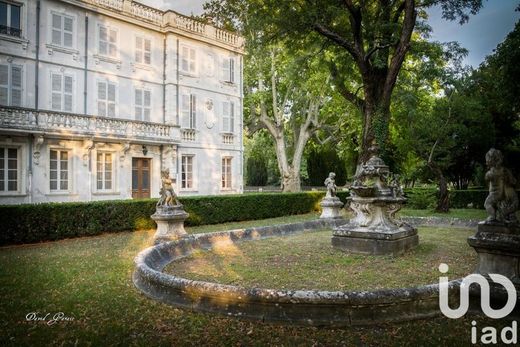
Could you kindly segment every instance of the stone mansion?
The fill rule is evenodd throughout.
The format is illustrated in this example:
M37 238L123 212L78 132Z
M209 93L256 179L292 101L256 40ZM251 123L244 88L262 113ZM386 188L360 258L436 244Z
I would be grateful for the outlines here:
M242 139L242 91L243 39L231 33L171 11L162 11L131 0L0 0L0 204L101 200L158 197L160 188L160 172L167 168L176 180L176 192L180 195L242 193L243 144Z

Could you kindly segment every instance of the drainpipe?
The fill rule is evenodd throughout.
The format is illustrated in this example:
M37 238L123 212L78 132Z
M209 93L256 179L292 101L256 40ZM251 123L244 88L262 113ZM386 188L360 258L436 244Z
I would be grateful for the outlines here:
M243 113L243 100L244 96L243 79L243 56L240 56L240 112L241 116L240 123L240 173L242 181L240 187L240 193L243 193L244 179L244 155L243 134L243 130L244 126L243 121L244 116Z
M179 64L180 53L179 55L180 43L178 37L177 40L177 50L176 54L177 60L176 73L177 85L176 83L177 88L176 99L176 124L180 126L180 120L179 113L180 107L179 103L180 99L179 92L180 92L179 83L180 83L179 79L180 75L179 68L180 62Z
M33 159L32 161L33 155L34 138L30 133L28 137L29 141L28 160L28 177L26 190L28 193L29 203L32 203L33 199L32 187L33 169Z
M35 110L39 110L39 65L40 59L39 60L40 37L40 22L41 4L40 0L38 0L37 3L36 10L37 8L36 23L36 38L35 42L36 46L35 53L36 57L35 68Z
M166 42L167 35L166 33L163 39L163 122L165 125L166 121L166 61L167 57L166 50L167 45Z
M89 27L88 14L85 14L85 48L84 46L85 51L84 60L85 58L84 65L84 114L87 115L87 100L88 94L87 90L88 84L88 47Z

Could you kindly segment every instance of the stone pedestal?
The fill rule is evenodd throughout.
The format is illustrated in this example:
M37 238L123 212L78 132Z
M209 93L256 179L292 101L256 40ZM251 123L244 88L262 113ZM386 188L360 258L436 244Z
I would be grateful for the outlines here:
M489 274L500 274L507 277L514 283L517 288L520 288L520 225L516 224L511 224L487 222L482 222L478 225L476 234L468 238L468 244L475 249L478 255L478 265L475 273L481 274L485 276Z
M395 213L399 210L406 199L401 197L398 198L390 196L374 197L365 197L355 196L350 199L350 207L357 215L347 223L333 229L332 246L345 252L375 255L398 255L418 245L419 241L416 229L406 223L395 220Z
M184 228L184 222L190 215L184 211L181 204L176 206L158 206L156 212L150 217L157 223L157 229L154 238L155 244L178 239L187 234Z
M342 218L341 213L341 209L343 206L343 204L338 197L326 197L321 201L320 205L322 208L322 213L320 216L321 219L328 218Z

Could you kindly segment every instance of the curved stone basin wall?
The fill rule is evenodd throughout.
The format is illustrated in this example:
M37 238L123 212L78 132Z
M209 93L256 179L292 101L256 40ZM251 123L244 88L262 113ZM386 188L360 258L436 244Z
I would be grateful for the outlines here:
M308 222L195 235L179 240L160 244L144 250L135 258L136 268L132 278L136 287L149 297L177 307L265 321L280 322L303 325L328 325L337 326L374 324L425 318L440 315L438 300L438 285L434 284L412 288L370 291L330 291L284 290L249 288L186 279L163 273L163 268L168 264L189 255L196 249L209 249L219 242L237 242L286 235L340 225L345 220L317 220ZM450 302L458 303L460 280L450 282Z

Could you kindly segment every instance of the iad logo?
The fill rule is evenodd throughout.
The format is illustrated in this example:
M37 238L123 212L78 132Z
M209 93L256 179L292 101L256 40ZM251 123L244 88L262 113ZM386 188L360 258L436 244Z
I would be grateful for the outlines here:
M480 285L481 297L480 307L486 316L495 319L504 318L512 312L516 305L517 295L515 287L511 281L505 276L498 274L488 274L491 279L505 288L508 296L506 304L500 309L493 309L490 305L490 287L488 281L484 276L477 274L471 274L464 278L460 286L460 306L456 309L450 309L448 302L448 293L449 285L447 276L443 276L439 277L439 306L442 313L449 318L456 319L461 317L468 312L469 304L469 286L474 283ZM513 321L511 327L506 327L501 330L500 337L503 343L508 344L517 343L517 322ZM483 327L480 341L484 344L497 343L497 330L493 327ZM476 322L472 321L471 338L472 343L477 343L477 333ZM448 272L449 268L447 264L443 263L439 265L439 271L444 274Z

